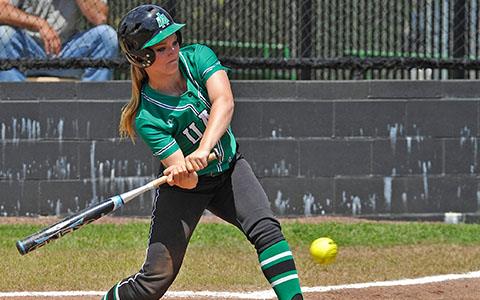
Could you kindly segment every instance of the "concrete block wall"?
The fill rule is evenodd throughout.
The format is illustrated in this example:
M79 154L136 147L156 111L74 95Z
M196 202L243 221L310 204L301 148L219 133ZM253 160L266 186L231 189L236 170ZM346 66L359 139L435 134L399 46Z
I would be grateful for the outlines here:
M359 215L443 213L449 211L476 213L480 208L479 167L478 146L480 106L480 83L476 81L359 81L353 82L233 81L232 86L236 99L236 108L232 127L242 150L269 195L274 212L278 215L295 215L304 216L326 214ZM101 83L68 82L54 83L0 83L0 215L64 215L145 183L156 176L159 163L140 140L135 144L118 138L117 129L120 109L128 100L130 89L129 82L118 81ZM116 215L149 215L153 196L149 193L132 202Z

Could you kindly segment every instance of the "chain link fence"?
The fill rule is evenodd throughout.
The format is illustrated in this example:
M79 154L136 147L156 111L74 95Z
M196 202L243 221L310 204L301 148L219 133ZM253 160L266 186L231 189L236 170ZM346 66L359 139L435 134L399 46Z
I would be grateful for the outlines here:
M137 5L148 3L158 4L169 10L176 20L188 24L183 30L184 43L202 43L212 47L225 65L232 67L231 77L235 79L345 80L354 79L476 79L480 77L480 0L336 0L268 0L248 1L230 0L193 0L137 1L118 0L109 2L107 22L114 29L124 14ZM128 63L119 56L98 58L84 55L80 57L1 57L0 69L18 68L23 71L46 67L57 68L110 67L116 79L128 78ZM92 27L91 20L81 13L77 20L67 20L83 31ZM16 0L16 5L43 1ZM0 41L5 44L9 37L0 36ZM3 19L4 11L0 16L0 23L7 24ZM85 0L84 2L102 2L102 0ZM72 0L60 0L56 2L75 2Z

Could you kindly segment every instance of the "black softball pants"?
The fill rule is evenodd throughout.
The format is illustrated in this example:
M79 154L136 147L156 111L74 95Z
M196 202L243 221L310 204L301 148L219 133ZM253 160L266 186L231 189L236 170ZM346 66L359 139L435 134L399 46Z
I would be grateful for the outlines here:
M173 282L179 271L191 236L205 209L211 212L240 229L255 247L258 253L272 245L284 239L279 222L274 218L266 195L247 161L240 157L228 171L214 177L206 175L200 177L196 188L189 190L163 185L157 191L155 198L146 259L140 271L120 282L116 291L121 300L128 299L158 299L162 297Z

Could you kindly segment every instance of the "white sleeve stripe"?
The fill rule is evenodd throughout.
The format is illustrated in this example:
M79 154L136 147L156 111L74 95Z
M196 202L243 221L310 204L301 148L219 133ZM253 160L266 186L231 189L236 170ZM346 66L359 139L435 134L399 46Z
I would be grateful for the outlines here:
M165 152L169 149L174 145L175 145L175 140L172 141L163 148L158 151L155 153L154 154L155 156L159 156Z
M210 72L212 69L218 65L220 65L220 63L218 60L217 62L208 68L204 70L204 72L202 74L202 78L204 77L206 73Z

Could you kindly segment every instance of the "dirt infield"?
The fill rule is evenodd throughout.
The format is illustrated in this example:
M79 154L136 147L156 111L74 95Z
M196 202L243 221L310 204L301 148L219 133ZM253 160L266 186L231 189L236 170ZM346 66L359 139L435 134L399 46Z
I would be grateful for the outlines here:
M427 300L450 299L455 299L470 300L479 299L480 291L480 279L472 279L470 280L454 280L437 283L420 285L397 286L387 287L374 287L362 289L347 289L329 292L307 293L304 295L306 300L342 300L365 299L396 299L400 300L409 299ZM10 297L4 299L17 300L32 300L55 299L61 299L58 297ZM206 297L176 298L169 297L164 299L183 300L206 300L219 299L221 298ZM97 300L101 297L62 297L63 300Z
M424 300L451 299L479 299L480 291L480 279L472 279L470 280L454 280L430 284L418 285L383 287L376 287L361 289L352 289L328 292L326 293L306 294L306 299L313 299L311 300L324 299L346 300L355 299L420 299Z

